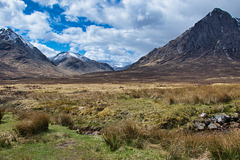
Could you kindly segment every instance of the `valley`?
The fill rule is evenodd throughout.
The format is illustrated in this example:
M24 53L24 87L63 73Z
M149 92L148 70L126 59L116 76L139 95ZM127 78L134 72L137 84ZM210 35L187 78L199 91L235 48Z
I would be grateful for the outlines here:
M36 159L37 156L40 159L62 159L61 156L70 159L115 159L162 159L185 158L198 158L202 157L212 159L217 159L226 156L239 157L237 145L235 141L240 139L238 135L238 131L240 124L238 120L240 109L240 85L236 83L228 84L219 83L206 85L179 83L101 83L49 84L47 82L40 84L1 84L0 87L1 112L3 116L0 125L1 129L0 134L0 158L5 159L14 159L17 157L24 159ZM49 121L48 131L36 134L30 133L23 136L16 129L17 124L23 125L23 122L30 120L31 115L36 115L39 113L44 113L50 116ZM225 121L226 125L224 130L222 130L223 123L211 122L220 126L211 130L205 121L213 116L226 114L231 117L235 117L235 121ZM200 129L197 123L206 123L205 127ZM29 152L29 148L37 148ZM206 117L200 117L204 112ZM214 154L222 152L220 156ZM221 146L220 151L216 148ZM224 143L226 139L229 143ZM229 149L229 145L234 148Z
M170 160L181 159L202 160L215 159L229 159L236 160L240 159L240 82L240 38L239 19L231 16L228 12L215 8L193 26L173 40L169 41L166 45L154 49L134 63L125 67L112 67L108 64L92 60L78 53L68 52L58 52L42 44L34 43L54 53L55 57L47 57L36 47L11 29L0 29L0 159L8 160L17 159L27 160L34 159L130 159L165 159ZM128 64L130 58L134 53L123 48L116 48L106 45L107 50L114 52L115 57L108 53L103 53L104 49L78 44L79 40L75 38L71 47L78 46L79 52L91 55L94 53L104 57L114 64ZM104 40L99 35L85 40L91 40L93 45L96 39ZM71 33L71 29L60 34L51 34L59 37ZM84 34L83 30L75 28L74 32ZM128 57L123 61L119 57L127 53ZM106 25L111 32L115 31L111 26ZM87 53L83 48L91 50ZM105 32L100 34L104 37ZM66 48L70 47L65 43ZM134 38L139 42L139 38Z

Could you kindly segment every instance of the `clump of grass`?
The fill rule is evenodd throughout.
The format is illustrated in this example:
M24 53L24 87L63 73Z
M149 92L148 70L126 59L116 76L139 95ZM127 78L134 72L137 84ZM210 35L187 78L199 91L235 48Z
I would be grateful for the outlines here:
M0 124L2 119L3 118L4 112L2 108L0 106Z
M240 132L238 131L232 131L232 132L228 134L224 134L213 136L208 137L208 149L211 154L212 159L227 159L236 160L240 159L240 143L239 145L240 137Z
M64 126L71 128L69 129L73 128L74 124L73 120L72 119L68 114L64 113L63 113L59 115L56 120L56 123L61 125Z
M103 133L103 137L107 145L109 145L111 150L114 151L115 151L123 145L128 145L136 147L140 149L142 149L144 145L144 139L145 139L147 135L146 136L145 130L142 129L137 126L136 123L129 121L125 121L118 125L113 125L106 127Z
M37 112L33 114L30 117L23 120L15 125L15 131L20 135L26 137L24 136L29 136L37 134L41 132L47 131L49 126L50 118L48 114L44 113L37 113Z
M149 89L131 90L130 93L125 93L131 98L146 98L159 99L163 99L166 103L170 105L175 104L194 104L192 105L201 104L205 104L209 105L216 104L221 104L240 98L240 87L237 85L229 85L231 86L223 85L205 85L201 86L191 86L178 88L164 89L152 88L154 89Z
M0 148L9 148L11 146L11 142L9 141L10 140L5 137L0 136Z
M12 142L16 141L15 135L14 137L12 134L4 132L5 133L1 133L0 136L0 148L10 148L12 144Z

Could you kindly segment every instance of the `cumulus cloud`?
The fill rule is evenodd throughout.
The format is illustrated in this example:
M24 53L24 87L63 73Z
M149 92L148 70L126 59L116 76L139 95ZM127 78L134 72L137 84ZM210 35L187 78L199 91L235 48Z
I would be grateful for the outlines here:
M85 56L96 60L108 62L113 65L119 66L134 62L154 48L162 46L179 35L192 26L199 20L216 7L222 8L230 13L235 17L240 16L239 5L240 7L240 1L232 0L225 1L225 0L173 0L84 0L31 0L43 6L53 7L54 4L58 4L64 11L63 14L67 21L79 23L79 18L84 17L88 20L95 23L87 26L85 31L79 27L69 27L58 33L54 32L54 26L50 26L49 21L50 18L47 12L38 12L36 11L29 15L25 15L22 11L26 8L26 4L21 0L0 0L0 26L12 26L17 29L23 30L26 34L27 38L38 43L34 44L39 47L46 54L52 55L57 52L52 50L47 46L39 44L37 40L54 41L60 43L67 43L70 47L70 51L75 52L82 50L86 51ZM111 28L99 26L99 24L108 24Z
M33 0L31 1L37 2L42 5L45 6L51 6L52 8L53 5L58 3L58 1L56 0Z
M153 0L149 1L143 0L123 0L119 1L111 0L113 1L91 0L92 1L84 0L62 0L59 4L62 8L66 8L64 13L66 16L68 21L78 21L78 17L86 17L90 20L100 24L108 24L113 27L112 29L102 27L92 26L88 27L84 33L80 28L69 28L69 30L64 31L62 35L63 39L69 39L66 37L71 37L72 39L70 43L75 43L72 45L72 50L83 49L87 51L85 55L96 60L127 60L129 63L135 61L142 56L146 54L154 48L162 46L179 35L192 26L214 8L219 7L225 10L232 11L232 10L240 15L239 9L237 10L240 3L233 0L227 2L224 0L215 0L211 1L205 0L200 1L194 0ZM130 50L133 54L129 54ZM120 50L116 50L117 47Z
M44 13L36 11L29 15L24 15L23 10L27 7L26 5L23 1L19 0L1 0L0 5L0 26L3 27L12 27L18 29L22 32L26 31L27 33L28 38L33 39L43 39L47 38L45 33L51 32L51 28L48 21L49 15L46 13Z
M59 51L55 51L55 50L51 48L46 46L47 45L42 44L37 41L33 42L30 43L32 44L39 49L42 53L48 57L52 57L61 52Z

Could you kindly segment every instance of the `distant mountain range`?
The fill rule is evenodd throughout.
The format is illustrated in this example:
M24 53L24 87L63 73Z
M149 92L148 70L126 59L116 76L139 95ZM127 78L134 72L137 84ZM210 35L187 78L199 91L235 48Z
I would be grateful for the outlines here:
M175 39L171 41L164 46L153 50L126 69L122 71L86 74L79 77L81 78L93 81L97 78L106 81L146 81L150 82L154 81L179 82L192 80L193 82L204 80L219 79L217 78L228 79L240 79L240 19L234 18L228 13L218 8L216 8L193 26ZM113 71L113 68L107 64L94 61L75 53L63 52L51 58L51 61L46 57L35 47L14 32L10 29L0 29L0 78L5 77L11 78L14 77L32 77L45 76L49 77L54 76L61 77L86 73L102 71Z
M122 67L113 66L115 67L112 68L116 71L119 71L124 70L130 67L132 65L130 64Z
M65 77L75 75L79 75L85 73L104 71L113 71L112 67L105 63L101 63L87 58L78 54L65 52L60 53L51 59L51 61L39 50L35 47L29 42L17 34L11 29L0 29L0 78L3 79L25 78L38 77Z
M74 75L86 73L96 72L105 71L114 71L114 69L109 65L105 63L97 62L99 61L92 60L86 57L79 54L67 52L62 52L51 58L50 59L53 63L66 73Z
M98 77L99 79L111 81L129 81L152 82L156 81L167 82L222 82L239 81L240 77L240 18L234 18L228 13L216 7L215 9L198 22L192 27L179 36L162 47L154 49L145 56L141 57L137 62L133 64L128 68L122 71L105 73L106 74L91 74L85 76L89 79L94 79L94 77Z

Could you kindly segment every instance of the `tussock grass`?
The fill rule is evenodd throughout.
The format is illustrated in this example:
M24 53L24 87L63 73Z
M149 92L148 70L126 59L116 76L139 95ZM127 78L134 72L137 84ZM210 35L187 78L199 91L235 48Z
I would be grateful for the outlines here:
M205 104L209 105L214 104L221 104L226 103L232 100L234 100L240 97L240 86L238 85L230 85L232 86L224 85L206 85L204 86L191 86L179 88L165 89L156 89L158 88L149 89L131 90L130 93L126 93L131 97L129 98L146 98L159 99L163 99L166 103L171 105L174 104Z
M0 106L0 124L2 119L3 118L4 112L4 111Z
M104 130L103 138L112 151L116 151L121 147L125 145L129 145L141 149L151 144L158 144L162 150L166 150L168 154L165 159L183 159L188 157L193 158L198 158L209 152L208 158L216 159L231 159L235 160L240 159L240 143L239 145L240 137L240 131L236 130L226 133L211 133L213 132L205 133L186 133L179 131L168 131L160 129L156 127L147 128L137 126L136 123L130 121L126 121L119 124L111 125Z
M37 134L41 132L47 131L48 130L48 126L50 121L50 118L48 114L44 113L36 112L29 117L23 120L15 125L15 131L20 135L26 137L24 136L29 136Z
M64 113L60 114L57 118L56 116L56 123L61 125L64 126L69 127L71 129L74 125L74 123L72 119L68 114Z
M211 154L211 158L213 159L217 159L236 160L240 159L240 143L239 145L240 139L240 133L238 130L234 130L236 131L233 131L228 134L222 134L215 136L210 136L207 138L208 142L208 149Z
M103 134L103 138L105 141L107 145L109 145L111 150L114 151L115 151L123 145L127 145L134 146L137 148L143 148L144 144L143 141L144 143L143 139L145 139L147 135L146 136L145 130L144 130L136 125L136 123L129 121L125 121L118 125L111 125L104 130Z
M0 149L3 148L10 148L12 146L12 142L16 141L16 137L8 132L4 132L0 133Z

